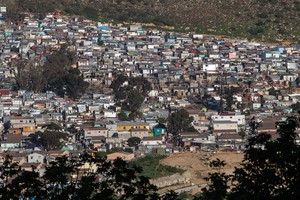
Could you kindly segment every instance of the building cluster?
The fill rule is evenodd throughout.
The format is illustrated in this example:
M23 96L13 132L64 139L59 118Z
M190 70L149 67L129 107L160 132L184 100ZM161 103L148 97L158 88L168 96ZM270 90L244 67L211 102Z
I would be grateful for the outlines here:
M292 111L291 105L297 103L300 97L299 72L300 45L281 46L192 33L178 33L143 28L138 24L126 26L92 22L81 17L67 17L55 13L47 15L45 19L37 20L28 16L21 22L8 24L0 22L0 117L2 121L2 137L0 141L0 151L11 154L25 166L29 163L42 163L46 160L51 160L51 155L78 152L85 150L106 151L118 147L122 148L127 147L127 140L132 137L139 137L142 141L134 151L137 155L152 153L171 153L202 150L213 151L217 149L234 150L242 150L246 139L253 128L248 125L250 121L260 124L255 128L254 133L269 132L273 138L277 138L275 121L284 121ZM45 63L48 55L61 48L62 44L70 44L69 48L76 52L78 60L74 68L78 68L85 81L98 90L91 94L86 94L77 100L62 98L50 91L45 93L37 93L30 91L16 90L16 77L18 70L13 61L34 59ZM141 109L143 117L134 121L121 121L117 119L121 108L115 104L113 92L108 88L114 79L114 72L121 72L130 77L145 77L151 84L151 90ZM45 132L45 124L56 123L62 127L61 131L68 133L69 137L64 143L60 153L49 151L31 142L32 135L38 131ZM198 132L180 132L178 142L168 134L166 124L157 124L157 118L167 118L169 114L183 107L195 120L191 123ZM5 19L1 16L0 21Z

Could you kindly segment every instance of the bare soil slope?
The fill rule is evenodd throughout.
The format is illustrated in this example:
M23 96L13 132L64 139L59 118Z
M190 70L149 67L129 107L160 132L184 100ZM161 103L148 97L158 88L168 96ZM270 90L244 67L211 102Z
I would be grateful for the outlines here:
M202 184L206 182L202 179L206 177L207 177L208 173L213 171L212 170L209 166L209 162L218 158L221 160L224 160L227 164L223 170L226 173L232 173L234 169L234 167L238 167L242 161L243 159L244 154L240 153L215 153L217 154L205 153L202 152L198 153L189 153L177 154L173 154L166 158L161 161L162 164L178 167L183 169L191 173L192 177L192 183L197 184Z

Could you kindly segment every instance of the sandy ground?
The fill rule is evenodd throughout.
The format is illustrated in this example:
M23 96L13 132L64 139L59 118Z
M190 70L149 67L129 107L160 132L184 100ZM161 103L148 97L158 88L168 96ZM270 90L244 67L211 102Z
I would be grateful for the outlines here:
M212 168L209 165L210 161L214 160L217 158L221 159L219 160L223 160L227 163L225 167L224 167L222 171L229 174L233 172L234 168L234 167L238 167L243 159L243 154L241 153L214 153L216 154L202 152L196 153L191 153L187 152L189 153L173 154L162 160L161 161L162 164L173 166L180 168L181 168L190 172L192 176L191 180L193 184L202 184L207 182L203 179L203 178L207 177L209 172L212 172Z

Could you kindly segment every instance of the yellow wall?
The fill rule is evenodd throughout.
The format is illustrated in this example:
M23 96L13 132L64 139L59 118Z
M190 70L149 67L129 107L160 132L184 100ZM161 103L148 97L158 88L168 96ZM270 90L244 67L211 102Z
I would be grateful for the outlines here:
M35 126L24 126L23 128L23 132L35 132L36 130Z
M32 106L34 107L41 108L45 108L45 104L41 103L37 103Z
M21 129L9 129L9 134L21 134Z
M149 126L147 125L117 125L117 130L120 131L128 131L132 129L145 129L145 128L149 130Z

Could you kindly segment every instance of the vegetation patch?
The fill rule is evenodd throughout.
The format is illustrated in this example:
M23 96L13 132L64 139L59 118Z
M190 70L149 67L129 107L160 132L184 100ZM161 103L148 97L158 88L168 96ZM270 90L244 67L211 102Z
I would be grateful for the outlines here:
M130 165L135 165L141 167L143 171L142 171L141 175L143 175L151 179L154 179L167 176L174 175L172 174L179 173L181 174L185 171L182 169L170 166L160 164L160 160L161 160L167 157L165 156L146 156L142 158L139 158L136 160L130 162Z

